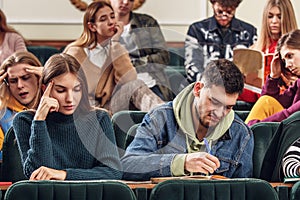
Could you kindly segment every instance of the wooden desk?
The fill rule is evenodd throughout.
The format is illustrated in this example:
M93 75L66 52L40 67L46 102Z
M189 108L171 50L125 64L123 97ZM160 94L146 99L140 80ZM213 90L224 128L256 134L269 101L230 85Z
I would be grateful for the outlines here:
M279 186L284 186L290 188L292 188L294 184L295 183L289 183L275 182L270 182L270 185L274 188L278 187Z
M157 184L149 183L125 183L132 189L142 188L149 189L153 189L156 185Z
M0 189L1 191L5 191L9 188L8 187L12 185L12 182L0 182Z
M140 182L136 181L121 181L128 185L131 189L141 188L152 189L157 185L153 183L150 182L152 181L144 181ZM275 188L276 187L280 186L284 186L290 188L293 186L293 183L289 183L275 182L270 182L270 185ZM12 184L12 182L0 182L0 190L7 190L9 186L13 185Z
M138 200L149 200L150 195L152 190L157 184L153 183L150 181L137 182L133 181L121 181L128 185L133 191ZM293 185L293 183L292 183L291 183L271 182L270 184L276 191L280 200L285 200L289 198L289 194L291 189ZM0 182L0 197L2 191L2 200L7 190L12 184L11 182Z
M139 195L139 199L143 199L147 200L151 190L158 184L153 183L150 181L144 181L140 182L136 181L121 181L128 185L134 192L138 197ZM272 182L271 182L270 185L278 191L284 191L284 193L283 193L286 198L283 199L285 199L287 198L289 194L289 192L293 185L293 183ZM2 195L4 195L6 191L12 184L11 182L0 182L0 190L2 191ZM286 186L289 189L285 189Z

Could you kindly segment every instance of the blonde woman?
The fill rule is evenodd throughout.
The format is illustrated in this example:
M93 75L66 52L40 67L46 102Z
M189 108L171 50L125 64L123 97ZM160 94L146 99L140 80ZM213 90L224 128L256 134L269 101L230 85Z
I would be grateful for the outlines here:
M80 37L74 42L68 45L64 52L73 56L80 62L86 75L88 82L88 88L90 101L97 106L105 108L112 113L114 113L120 110L126 110L131 109L131 105L140 110L147 111L159 104L163 104L163 101L151 91L143 81L137 79L137 73L131 62L127 50L118 42L123 31L123 25L121 22L117 22L113 9L109 3L102 1L91 2L86 11L83 20L83 31Z
M257 42L250 48L255 49L261 51L265 54L265 58L264 75L265 81L270 72L270 66L273 56L275 52L276 46L279 39L282 35L291 31L297 29L297 23L294 11L293 6L290 0L268 0L265 5L263 12L262 22L261 25L261 30ZM240 95L239 99L244 101L253 103L256 102L260 95L256 93L249 91L245 89L243 93ZM284 87L282 87L282 90L286 89L289 84L287 79L283 76L280 85L287 85Z
M42 68L40 62L32 53L28 52L21 51L13 54L6 59L2 64L0 68L0 149L2 149L3 139L4 141L4 135L12 124L12 121L15 114L21 111L32 107L34 103L34 99L39 87L39 80L41 73Z

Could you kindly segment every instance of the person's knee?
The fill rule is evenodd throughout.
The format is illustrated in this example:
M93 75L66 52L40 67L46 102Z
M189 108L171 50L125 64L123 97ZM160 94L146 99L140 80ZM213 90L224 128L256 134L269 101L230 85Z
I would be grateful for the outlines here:
M258 99L257 104L262 104L262 106L271 105L269 106L281 104L273 97L268 95L264 95L262 96Z

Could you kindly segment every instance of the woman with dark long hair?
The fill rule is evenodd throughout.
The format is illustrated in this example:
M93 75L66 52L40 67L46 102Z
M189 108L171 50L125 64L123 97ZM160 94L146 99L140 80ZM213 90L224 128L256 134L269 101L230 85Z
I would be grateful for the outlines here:
M282 93L280 91L280 87L279 83L282 79L282 73L292 76L300 77L300 29L295 30L290 32L283 35L279 40L276 49L276 53L272 61L271 66L271 71L267 78L266 82L263 87L262 95L255 104L249 114L245 122L249 125L259 122L280 122L288 117L295 112L300 110L300 80L299 78Z
M86 80L80 65L75 58L67 54L55 54L49 58L44 67L41 80L41 90L36 99L35 110L25 111L17 114L14 119L13 124L14 129L21 156L24 174L31 180L77 180L100 179L121 179L122 173L112 125L108 113L102 109L90 107L88 97Z

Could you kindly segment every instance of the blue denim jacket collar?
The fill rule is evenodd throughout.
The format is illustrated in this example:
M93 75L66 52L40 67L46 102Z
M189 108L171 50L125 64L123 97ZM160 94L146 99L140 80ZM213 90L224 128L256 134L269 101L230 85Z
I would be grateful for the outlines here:
M131 180L146 180L152 177L167 176L172 176L171 167L172 161L177 154L183 154L187 153L187 146L185 133L181 130L176 121L173 110L172 101L153 110L146 115L138 129L135 138L126 150L125 154L121 159L124 169L124 178ZM254 144L253 139L253 135L249 127L236 115L234 120L228 131L228 135L225 136L212 146L211 153L217 157L221 163L221 167L215 171L215 174L220 174L230 178L245 177L251 177L253 169L252 159Z

